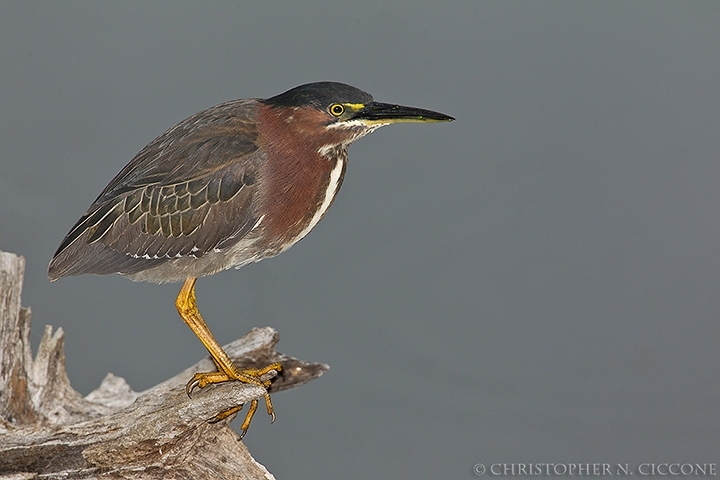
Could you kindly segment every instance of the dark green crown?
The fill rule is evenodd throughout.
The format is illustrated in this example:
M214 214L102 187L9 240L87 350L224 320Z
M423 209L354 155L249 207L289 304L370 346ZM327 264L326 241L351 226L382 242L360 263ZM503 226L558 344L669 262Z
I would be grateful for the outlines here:
M355 87L346 84L335 82L318 82L302 85L270 98L263 101L273 107L297 107L306 106L325 107L333 103L347 103L366 104L373 101L373 97L369 94Z

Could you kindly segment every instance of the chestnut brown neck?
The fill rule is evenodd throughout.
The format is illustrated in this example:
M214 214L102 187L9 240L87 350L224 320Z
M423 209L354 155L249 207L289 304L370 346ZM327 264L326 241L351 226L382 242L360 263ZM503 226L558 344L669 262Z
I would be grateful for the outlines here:
M261 215L265 215L263 222L270 241L281 251L289 247L310 231L325 213L341 185L347 160L344 132L324 129L327 122L326 114L311 107L299 108L276 109L260 103L258 107L257 118L259 141L266 154L266 160L262 170Z

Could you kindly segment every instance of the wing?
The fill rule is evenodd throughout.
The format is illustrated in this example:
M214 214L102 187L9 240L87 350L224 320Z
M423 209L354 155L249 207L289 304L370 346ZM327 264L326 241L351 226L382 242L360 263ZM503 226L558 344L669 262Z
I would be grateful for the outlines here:
M200 257L211 250L220 250L235 243L250 231L258 220L251 206L258 173L263 157L257 146L257 133L254 121L254 100L242 100L219 105L188 118L150 143L112 180L64 239L49 266L48 274L51 279L87 273L105 274L114 273L130 274L139 272L175 258Z

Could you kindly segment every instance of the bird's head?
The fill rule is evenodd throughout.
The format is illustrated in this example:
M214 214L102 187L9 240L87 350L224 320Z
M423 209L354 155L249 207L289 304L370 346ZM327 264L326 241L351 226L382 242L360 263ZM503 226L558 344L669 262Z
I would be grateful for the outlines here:
M261 101L282 117L286 124L296 131L311 138L316 138L326 146L337 145L346 145L383 126L395 123L420 123L453 121L453 117L433 111L412 107L376 102L371 95L353 86L335 82L318 82L299 86L278 95Z

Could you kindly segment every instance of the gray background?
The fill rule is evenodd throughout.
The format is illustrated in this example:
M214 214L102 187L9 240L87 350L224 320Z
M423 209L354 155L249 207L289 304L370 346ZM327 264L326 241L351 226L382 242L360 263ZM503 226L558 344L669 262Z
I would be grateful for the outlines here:
M134 284L118 276L70 278L50 285L44 269L63 236L109 180L150 140L193 112L236 97L267 97L308 81L337 80L360 86L380 100L435 109L458 117L453 124L392 126L353 144L345 184L328 216L307 238L281 257L199 281L199 305L221 343L237 338L253 326L273 325L281 333L280 351L332 365L329 374L303 388L275 395L277 423L258 414L246 439L253 454L279 478L471 478L474 463L521 462L717 462L720 449L719 387L720 289L720 4L714 1L678 2L286 2L259 1L238 3L2 2L0 15L0 248L27 256L24 304L33 306L35 344L46 322L65 329L68 373L75 387L88 394L109 371L126 378L136 390L147 389L205 355L203 348L177 316L173 302L179 285Z

